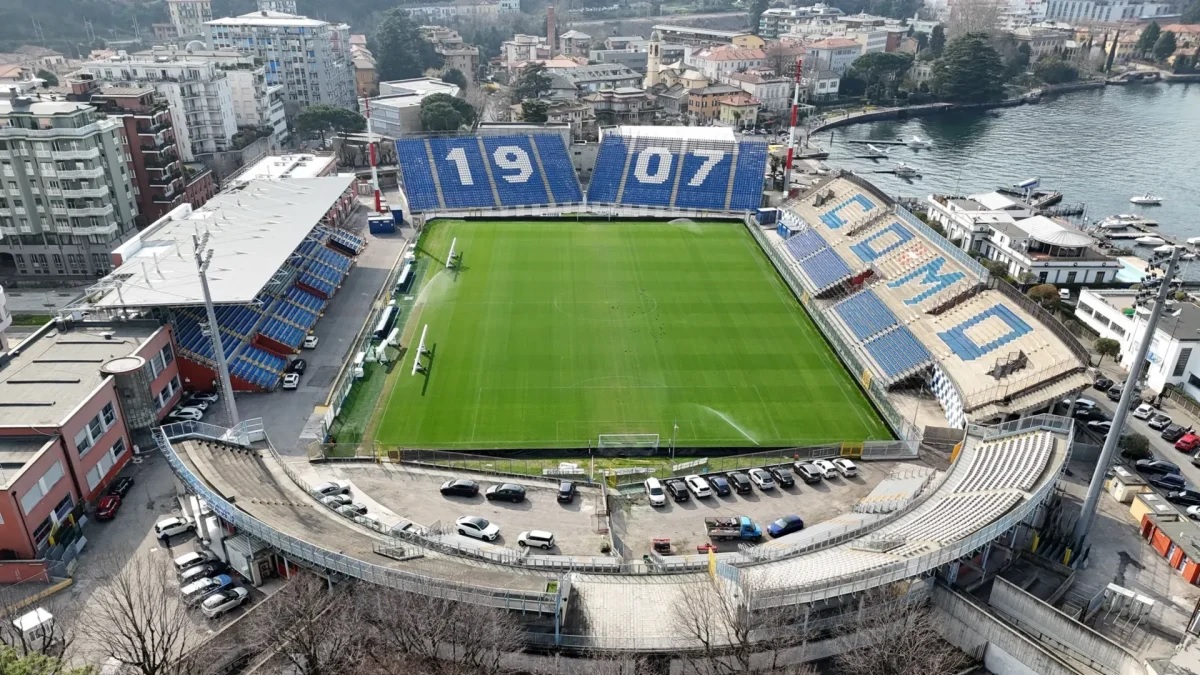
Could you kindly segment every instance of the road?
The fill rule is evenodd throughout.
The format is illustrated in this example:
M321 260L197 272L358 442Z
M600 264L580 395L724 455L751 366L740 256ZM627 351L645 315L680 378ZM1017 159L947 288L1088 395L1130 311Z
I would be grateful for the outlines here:
M1160 432L1150 428L1145 421L1135 418L1130 414L1126 416L1125 429L1130 432L1135 432L1144 436L1149 440L1152 453L1157 458L1172 462L1180 466L1182 475L1188 482L1190 487L1200 486L1200 468L1192 464L1189 454L1175 450L1173 444L1161 438ZM1093 389L1089 389L1081 396L1095 401L1102 410L1111 417L1115 412L1116 404L1107 399L1104 394ZM1175 422L1185 426L1196 425L1196 421L1182 415L1179 410L1169 412ZM1083 433L1091 437L1086 441L1102 444L1104 440L1085 430Z

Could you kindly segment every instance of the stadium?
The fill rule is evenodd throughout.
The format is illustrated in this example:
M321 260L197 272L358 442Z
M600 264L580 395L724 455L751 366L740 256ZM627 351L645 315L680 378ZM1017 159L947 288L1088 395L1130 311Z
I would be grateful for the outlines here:
M690 128L618 128L604 132L593 159L576 157L561 134L535 129L497 129L475 135L416 137L396 141L402 191L393 200L421 233L383 286L388 289L363 327L364 340L351 351L389 364L378 399L350 407L354 378L336 381L320 429L351 413L372 417L356 454L372 472L392 463L407 472L493 470L507 451L537 451L563 464L520 479L532 483L568 476L596 495L592 526L612 543L604 554L537 555L498 545L465 546L445 527L408 513L347 518L322 507L311 486L337 469L322 460L303 470L279 454L248 421L232 430L196 422L163 426L155 438L185 490L205 501L229 530L248 534L282 559L330 574L518 613L532 648L676 654L697 647L661 616L662 608L714 591L745 616L790 618L752 633L753 642L768 641L799 620L817 641L834 635L841 614L872 588L904 586L897 602L926 598L932 581L985 576L1055 530L1048 512L1073 439L1071 420L1052 415L1054 404L1088 386L1086 351L1042 310L867 182L849 173L826 176L769 208L764 203L767 146ZM842 513L775 540L694 554L639 552L615 534L644 477L692 474L711 451L734 468L789 466L793 460L845 457L882 467ZM366 242L314 225L320 239L305 256L283 259L264 294L244 283L238 303L270 307L316 289L325 268L349 269ZM250 329L234 327L238 312L226 309L217 321L235 344L232 360L274 347L262 317ZM654 468L587 472L578 466L597 456L619 459L680 451L702 459ZM205 344L189 342L188 311L169 312L184 355L203 364ZM926 456L935 436L952 444L940 463ZM268 378L238 377L244 387L274 388ZM454 457L492 457L472 465Z

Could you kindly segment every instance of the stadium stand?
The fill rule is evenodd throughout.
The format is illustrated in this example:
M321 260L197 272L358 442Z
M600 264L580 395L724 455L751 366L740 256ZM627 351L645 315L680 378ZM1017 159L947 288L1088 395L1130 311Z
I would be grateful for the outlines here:
M641 134L625 136L618 129L604 133L588 192L588 203L675 209L691 209L726 213L751 210L760 206L768 153L766 143L747 141L740 142L658 137Z
M863 344L875 362L881 369L886 381L896 381L932 364L932 356L923 344L905 327L901 326L883 333Z
M815 295L823 293L845 281L854 273L841 257L831 249L822 237L813 230L802 230L786 240L785 245L788 252L798 265L799 271L807 277Z
M559 134L506 134L482 136L453 136L430 138L404 138L396 141L400 181L412 212L529 206L575 205L582 201L582 193L564 142Z
M866 290L849 297L833 306L833 309L849 327L854 335L860 339L867 340L896 325L898 321L896 317L871 290Z

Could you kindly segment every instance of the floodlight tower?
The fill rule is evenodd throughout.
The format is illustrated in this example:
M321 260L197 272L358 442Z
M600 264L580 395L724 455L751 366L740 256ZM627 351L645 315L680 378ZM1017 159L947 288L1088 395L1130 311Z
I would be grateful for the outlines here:
M382 197L378 175L377 162L377 151L372 131L370 104L369 98L364 99L366 125L367 139L369 154L369 160L371 171L374 206L375 213L383 213Z
M784 175L783 191L785 198L790 194L790 184L795 152L801 90L802 88L803 58L797 58L794 75L794 90L790 118L789 136Z
M207 247L210 233L206 232L201 235L193 235L196 262L217 364L221 388L221 397L224 402L230 428L236 427L240 421L236 406L219 328L212 301L206 273L213 256L213 250Z

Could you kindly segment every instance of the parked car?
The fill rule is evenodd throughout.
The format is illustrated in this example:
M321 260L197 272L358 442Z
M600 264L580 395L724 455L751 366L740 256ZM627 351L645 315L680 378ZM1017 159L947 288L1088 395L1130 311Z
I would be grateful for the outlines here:
M181 400L175 409L186 409L193 408L202 412L206 412L210 404L206 401L200 400Z
M1178 440L1188 433L1185 427L1177 424L1168 424L1160 433L1160 437L1170 442L1174 442Z
M1148 420L1147 424L1151 429L1158 430L1164 429L1172 423L1172 419L1168 416L1162 413L1157 413Z
M556 499L560 503L572 503L577 495L577 489L576 484L572 481L564 480L559 482L559 487Z
M1106 391L1112 387L1114 383L1112 380L1104 377L1100 377L1095 380L1093 384L1093 388L1102 392Z
M313 486L313 491L326 496L341 494L350 494L350 488L348 484L332 481L326 481Z
M108 494L118 496L124 498L131 489L134 483L134 478L127 476L123 476L117 478L109 487Z
M216 403L219 399L219 394L212 392L188 392L190 393L185 393L184 398L190 400L199 400L211 403Z
M1154 407L1147 403L1142 403L1136 408L1132 414L1136 419L1148 420L1153 415L1155 411Z
M290 373L303 374L307 368L307 361L302 358L297 358L290 361L287 366L285 372Z
M705 498L713 496L713 491L708 482L698 475L693 474L684 477L684 481L689 491L697 498Z
M660 481L655 478L649 478L644 481L644 488L651 506L663 506L667 503L665 491Z
M179 578L181 586L184 586L198 580L224 573L228 569L226 565L218 561L215 561L189 567L179 572Z
M1200 506L1190 506L1186 508L1186 513L1188 517L1194 520L1200 520Z
M203 550L185 553L175 558L173 562L177 571L181 571L193 566L209 563L219 560L215 554L207 550Z
M800 516L792 514L784 516L773 522L767 528L768 532L774 539L804 529L804 523Z
M302 345L303 349L315 349L319 342L319 338L312 334L308 334L304 339Z
M1118 383L1104 393L1110 401L1116 402L1120 400L1124 386L1124 383ZM1134 387L1133 396L1135 400L1139 398L1141 393L1141 387Z
M189 605L195 604L210 594L231 587L234 583L233 577L223 574L199 579L180 588L183 601Z
M1180 470L1178 466L1171 462L1162 460L1148 459L1143 459L1135 461L1135 467L1137 471L1147 474L1179 474Z
M167 539L170 537L185 533L191 530L193 526L191 521L187 518L183 517L169 517L158 521L155 526L155 534L158 539Z
M345 494L337 494L324 497L321 498L320 502L331 508L336 510L338 507L352 503L352 496Z
M1092 421L1087 423L1087 428L1091 431L1098 434L1105 435L1108 433L1112 425L1112 421Z
M352 502L352 503L339 506L335 509L337 513L351 519L357 516L364 516L367 514L368 510L366 506L360 503Z
M1084 408L1086 409L1077 410L1073 413L1073 417L1080 422L1105 421L1110 421L1111 417L1105 412L1098 408Z
M516 503L526 500L526 491L524 487L520 485L509 483L494 485L488 488L485 493L485 498L489 501L501 500Z
M1187 433L1174 444L1175 449L1185 452L1191 452L1200 446L1200 437L1193 433Z
M196 408L180 408L174 410L167 415L166 419L173 422L184 421L201 421L204 412Z
M110 494L102 497L97 506L96 517L97 521L104 521L113 519L121 506L122 500L120 495Z
M764 469L755 467L749 470L748 473L750 479L759 489L764 491L776 489L776 484L774 479L769 472Z
M1075 409L1078 410L1082 408L1093 408L1097 407L1096 401L1088 398L1081 397L1076 399L1075 404ZM1063 407L1069 407L1071 403L1070 399L1065 399L1060 402Z
M499 537L500 531L498 526L481 517L473 516L464 516L456 519L456 526L458 534L487 541L493 541Z
M813 461L814 468L820 472L825 479L829 479L837 477L839 472L834 464L828 460L822 459Z
M752 486L749 478L745 473L739 472L732 472L727 474L728 479L734 490L738 494L751 492Z
M831 462L843 477L850 477L858 475L858 468L851 460L844 458L835 458Z
M805 483L820 483L823 477L823 473L817 469L811 462L805 461L798 461L793 464L793 468L797 475L799 475Z
M1183 505L1192 506L1200 505L1200 492L1185 489L1183 490L1169 492L1165 498L1170 502Z
M768 471L775 480L778 485L782 488L789 488L795 486L795 481L791 474L784 467L771 467Z
M476 481L465 479L456 479L445 481L440 488L440 493L444 496L475 497L478 493L479 489L479 485Z
M215 618L239 606L245 602L249 594L248 590L243 587L234 587L217 592L205 598L201 604L202 611L207 618Z
M689 493L685 482L679 479L672 478L665 481L664 484L667 491L675 502L684 502L689 500Z
M547 531L535 530L521 532L518 536L518 545L522 547L540 548L546 550L552 548L555 544L554 535Z
M1181 490L1185 488L1186 483L1182 476L1175 474L1158 474L1149 476L1146 479L1150 484L1165 490Z
M300 380L300 375L293 372L292 373L288 373L283 376L282 389L289 390L294 390L298 388Z
M718 475L709 475L707 479L713 490L718 496L726 496L731 494L732 489L729 482L724 476Z

